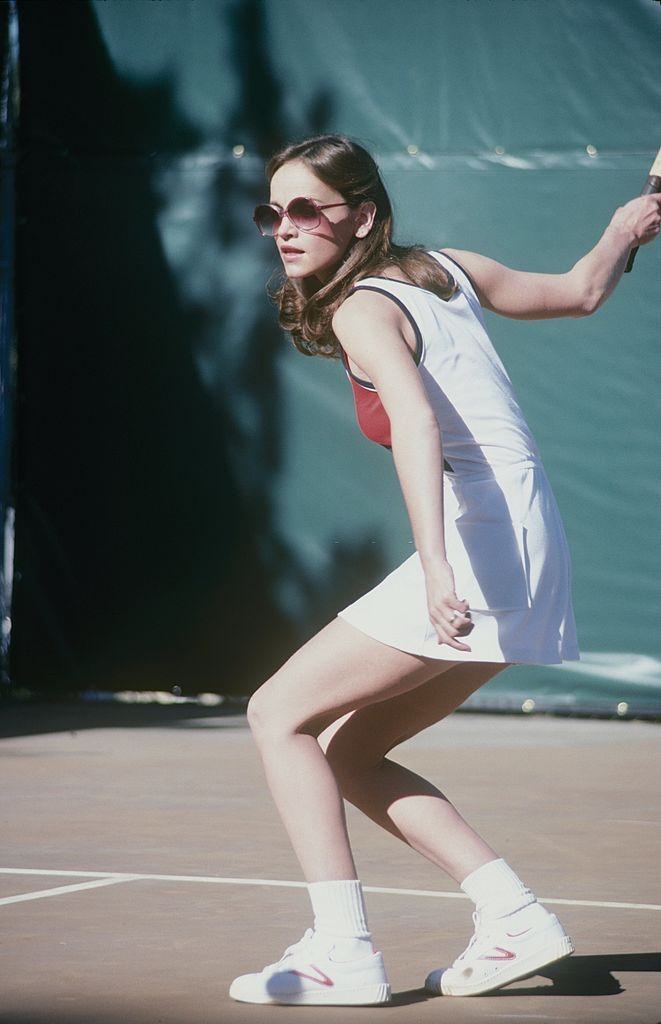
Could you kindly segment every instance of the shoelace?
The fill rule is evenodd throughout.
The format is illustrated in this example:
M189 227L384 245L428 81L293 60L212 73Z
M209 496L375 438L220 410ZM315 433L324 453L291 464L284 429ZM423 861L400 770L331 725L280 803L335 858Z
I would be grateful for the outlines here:
M314 934L314 928L308 928L301 939L286 948L284 952L278 961L268 965L262 971L268 971L278 967L286 959L291 955L297 953L302 946L305 945Z
M457 958L454 963L456 964L466 958L477 942L484 943L485 947L489 945L489 940L494 934L494 929L497 936L498 933L498 924L488 920L481 920L478 910L472 913L474 932L466 948Z
M474 929L473 934L465 950L460 954L455 963L465 958L470 952L477 941L480 928L480 917L479 912L475 911L472 914L472 918Z
M474 932L466 948L460 955L454 963L464 960L470 954L474 947L478 942L484 944L485 948L489 945L489 940L493 933L493 922L486 921L482 921L478 911L474 911L472 916Z

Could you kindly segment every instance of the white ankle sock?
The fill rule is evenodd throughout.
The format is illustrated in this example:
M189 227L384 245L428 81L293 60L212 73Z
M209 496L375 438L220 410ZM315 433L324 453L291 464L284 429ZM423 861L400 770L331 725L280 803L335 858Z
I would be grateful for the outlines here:
M338 958L350 959L372 951L372 937L368 927L366 910L361 883L357 879L308 882L308 888L314 915L314 928L316 933L321 934L334 941Z
M483 865L467 876L460 885L463 890L475 904L481 917L491 919L506 916L536 901L534 893L524 885L522 881L503 859L497 859Z

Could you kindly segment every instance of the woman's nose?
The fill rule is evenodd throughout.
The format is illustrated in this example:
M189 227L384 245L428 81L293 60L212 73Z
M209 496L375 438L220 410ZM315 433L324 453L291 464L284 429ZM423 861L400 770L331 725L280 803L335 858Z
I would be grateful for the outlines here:
M282 238L290 238L295 232L295 226L290 219L287 213L283 212L281 221L277 231L277 235Z

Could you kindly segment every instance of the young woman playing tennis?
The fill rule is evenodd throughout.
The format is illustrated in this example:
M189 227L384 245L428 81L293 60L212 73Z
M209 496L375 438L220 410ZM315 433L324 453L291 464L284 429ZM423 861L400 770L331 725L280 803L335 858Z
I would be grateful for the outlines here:
M267 164L270 202L257 207L254 218L261 233L274 238L286 275L277 296L281 324L304 354L341 359L352 388L359 425L368 438L391 449L415 541L415 553L302 646L251 697L247 715L273 797L306 878L315 924L272 965L233 980L230 996L252 1003L368 1005L389 1002L391 994L382 954L374 947L347 833L343 798L448 873L475 904L473 939L450 968L432 970L425 982L428 991L458 996L490 992L574 951L559 921L434 786L385 756L393 747L450 714L475 690L511 664L550 664L579 658L571 596L571 562L561 517L535 441L521 411L507 373L486 332L482 308L517 319L588 316L616 287L632 247L651 241L660 232L661 196L637 197L617 210L596 246L564 274L518 272L477 253L448 249L433 251L393 244L391 206L374 160L361 146L344 136L325 135L287 147Z

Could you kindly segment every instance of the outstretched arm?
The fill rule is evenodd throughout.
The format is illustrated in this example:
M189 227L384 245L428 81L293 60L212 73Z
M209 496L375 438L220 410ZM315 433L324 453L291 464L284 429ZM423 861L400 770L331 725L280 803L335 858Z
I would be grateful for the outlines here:
M622 276L631 248L650 242L659 235L661 219L661 194L651 194L635 198L616 210L610 222L595 247L564 274L542 274L514 270L480 254L452 249L441 249L463 266L475 283L479 300L483 307L501 315L516 319L544 319L558 317L579 317L591 314L605 302Z

